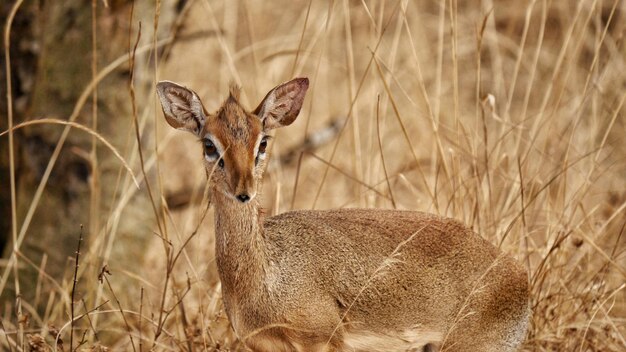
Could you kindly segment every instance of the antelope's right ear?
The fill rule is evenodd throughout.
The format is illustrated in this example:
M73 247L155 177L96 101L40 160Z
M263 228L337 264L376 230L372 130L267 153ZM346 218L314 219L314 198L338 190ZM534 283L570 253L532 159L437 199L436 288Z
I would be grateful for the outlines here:
M202 132L206 119L206 113L198 95L193 91L185 87L170 81L160 81L156 86L156 90L159 97L166 121L174 128L191 132L198 135Z

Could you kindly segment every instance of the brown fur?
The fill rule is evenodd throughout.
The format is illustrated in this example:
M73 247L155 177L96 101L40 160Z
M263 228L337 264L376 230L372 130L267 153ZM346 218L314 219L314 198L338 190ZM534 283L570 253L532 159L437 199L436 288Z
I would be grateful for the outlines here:
M515 351L524 339L528 318L528 289L526 272L518 263L457 221L419 212L370 209L340 209L321 211L295 211L263 219L254 196L261 179L264 160L256 160L259 137L269 129L292 123L300 109L309 82L305 79L296 79L271 90L256 110L248 113L237 101L237 90L233 91L216 114L196 117L205 122L199 137L212 136L223 148L224 169L207 160L215 210L217 262L226 310L234 330L247 346L255 351L330 351L339 350L384 351L420 349L454 351ZM171 116L167 91L185 89L166 81L158 90L168 121L175 119L174 127L184 126L188 113L181 117ZM242 202L235 197L243 192L253 197L250 201ZM176 93L175 99L195 93ZM191 107L187 111L200 111Z

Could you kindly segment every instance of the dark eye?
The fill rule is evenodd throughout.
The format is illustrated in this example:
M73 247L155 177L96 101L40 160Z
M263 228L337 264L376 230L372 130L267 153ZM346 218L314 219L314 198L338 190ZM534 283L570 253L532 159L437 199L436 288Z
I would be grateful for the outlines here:
M267 147L269 137L268 136L264 136L259 145L258 151L257 155L255 159L255 165L258 165L259 161L265 158L265 155Z
M218 163L219 167L224 168L224 162L223 158L221 159L220 159Z
M258 153L260 154L264 154L266 152L267 144L267 139L264 138L261 142L259 146Z
M205 156L211 159L215 159L219 156L217 150L216 146L214 144L211 140L205 139L204 142L204 150Z

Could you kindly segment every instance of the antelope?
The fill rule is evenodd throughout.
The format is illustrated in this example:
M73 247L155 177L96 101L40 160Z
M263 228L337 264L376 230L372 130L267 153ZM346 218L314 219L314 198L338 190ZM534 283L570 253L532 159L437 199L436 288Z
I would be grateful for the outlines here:
M246 110L239 101L240 89L232 85L229 95L217 112L208 113L197 94L184 86L168 81L157 83L157 92L166 121L174 128L191 132L200 138L215 216L216 256L225 310L235 334L249 350L260 351L516 351L525 338L529 314L527 273L520 264L456 220L417 211L366 209L297 210L266 218L260 209L257 195L267 157L270 130L292 124L300 112L309 83L308 78L296 78L271 89L255 110Z

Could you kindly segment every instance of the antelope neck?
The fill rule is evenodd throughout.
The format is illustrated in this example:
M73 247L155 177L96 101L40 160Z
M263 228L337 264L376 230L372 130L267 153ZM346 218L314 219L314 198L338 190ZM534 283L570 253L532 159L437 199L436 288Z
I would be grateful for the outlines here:
M267 264L266 255L267 249L262 237L262 226L259 215L257 197L253 198L250 202L243 204L215 190L213 194L213 200L215 211L216 258L221 281L225 290L235 290L258 289L262 287L254 287L264 280L253 279L264 275L264 268Z

